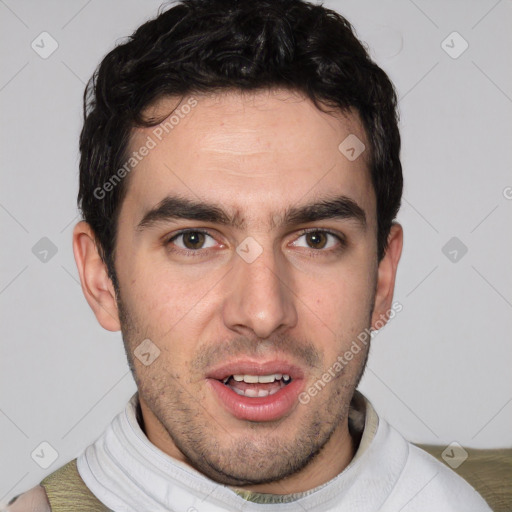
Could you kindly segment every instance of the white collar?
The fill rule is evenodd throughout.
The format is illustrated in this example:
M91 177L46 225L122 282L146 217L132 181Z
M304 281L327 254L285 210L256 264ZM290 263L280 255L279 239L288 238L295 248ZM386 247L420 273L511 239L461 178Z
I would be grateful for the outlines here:
M78 457L77 466L82 479L99 500L115 512L163 512L183 510L193 510L200 512L242 511L247 512L276 510L276 504L251 503L228 487L217 483L191 467L169 456L150 442L141 428L136 417L139 394L135 393L121 413L114 418L103 434ZM407 446L402 437L383 420L379 419L370 402L356 390L353 403L364 403L366 408L365 427L358 451L348 466L337 476L325 484L310 491L295 501L278 504L279 510L288 511L302 509L306 510L343 512L357 510L354 506L364 496L363 511L377 511L398 479L407 457ZM390 456L383 457L383 448ZM374 485L378 479L379 486Z

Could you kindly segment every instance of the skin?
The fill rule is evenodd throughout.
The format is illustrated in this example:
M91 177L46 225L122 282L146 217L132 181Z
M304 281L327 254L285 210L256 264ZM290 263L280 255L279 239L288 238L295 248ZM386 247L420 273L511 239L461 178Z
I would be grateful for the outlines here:
M114 264L121 288L117 298L89 226L82 221L74 229L74 251L84 294L102 327L112 331L122 330L127 353L137 383L146 434L151 442L167 454L188 464L220 483L266 493L285 494L309 490L332 479L348 465L357 448L348 430L348 406L364 369L368 350L362 350L306 406L298 403L289 413L275 421L255 422L237 419L223 408L205 380L206 373L218 364L242 357L265 361L280 358L301 367L306 390L348 349L359 333L387 314L391 307L396 272L402 248L402 227L393 224L385 257L378 263L376 201L368 168L368 150L351 163L337 147L351 133L370 146L356 112L328 114L318 110L306 97L282 89L241 94L233 91L211 95L195 95L198 104L149 152L129 177L128 190L120 212ZM244 229L202 221L180 220L159 222L141 231L136 227L144 215L170 193L201 201L215 202L246 220ZM329 219L301 225L280 225L284 209L341 194L355 201L366 213L366 228L353 219ZM193 251L195 241L181 236L168 246L165 242L183 228L202 228L211 234L193 257L169 249ZM160 355L151 365L145 367L132 353L146 337L160 349ZM250 265L236 253L236 247L250 235L262 247L262 254ZM147 115L167 114L178 104L176 98L165 98L147 110ZM331 235L319 239L301 234L303 228L325 229L346 238L345 248ZM143 145L153 128L134 129L130 145L133 151Z

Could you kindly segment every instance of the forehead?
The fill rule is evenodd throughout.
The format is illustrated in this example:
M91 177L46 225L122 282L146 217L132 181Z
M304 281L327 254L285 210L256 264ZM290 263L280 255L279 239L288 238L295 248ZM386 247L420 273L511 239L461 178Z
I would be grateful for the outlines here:
M353 200L365 210L370 221L375 212L375 198L368 168L369 151L365 150L356 160L349 160L338 147L349 137L355 137L368 148L367 137L356 112L330 114L322 112L309 100L297 93L285 90L271 90L246 93L230 91L217 94L162 99L146 110L146 116L161 119L167 116L162 123L153 127L135 129L130 140L130 152L145 153L130 175L126 197L122 209L140 217L146 211L152 208L168 195L178 195L205 202L222 204L225 210L250 222L268 221L269 215L278 214L284 208L310 202L314 199L343 194ZM150 150L141 151L146 145Z

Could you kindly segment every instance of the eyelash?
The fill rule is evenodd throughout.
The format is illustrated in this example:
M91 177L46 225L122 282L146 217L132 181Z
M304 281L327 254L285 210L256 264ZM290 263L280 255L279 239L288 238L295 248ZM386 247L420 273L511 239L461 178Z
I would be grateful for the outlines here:
M331 231L326 229L314 228L307 228L300 231L299 238L309 233L322 233L333 236L337 240L339 245L333 248L325 250L320 249L316 249L310 248L311 251L310 256L311 258L332 254L337 254L344 250L347 246L347 242L343 235Z
M323 233L335 237L339 243L337 247L333 249L324 250L311 248L311 257L316 257L328 254L337 254L347 247L346 239L341 235L326 229L316 228L307 228L300 231L298 238L310 233ZM176 249L171 247L172 242L179 237L188 233L200 233L215 238L207 231L200 229L188 228L175 233L171 238L166 239L164 244L170 252L184 255L188 257L194 257L203 256L208 249L187 250L181 249Z

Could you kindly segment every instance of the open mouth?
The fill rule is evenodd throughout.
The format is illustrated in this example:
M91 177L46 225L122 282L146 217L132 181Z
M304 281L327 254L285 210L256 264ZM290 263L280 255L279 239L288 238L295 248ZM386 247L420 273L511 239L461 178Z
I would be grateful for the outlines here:
M207 380L216 398L226 411L238 419L263 422L277 420L291 413L298 402L298 395L302 390L305 384L303 372L301 368L283 361L277 361L257 362L244 359L225 364L218 368L211 370L207 376Z
M222 383L239 395L253 398L270 396L276 393L286 386L290 384L292 380L289 374L274 373L266 375L256 375L238 374L229 376L223 379Z

